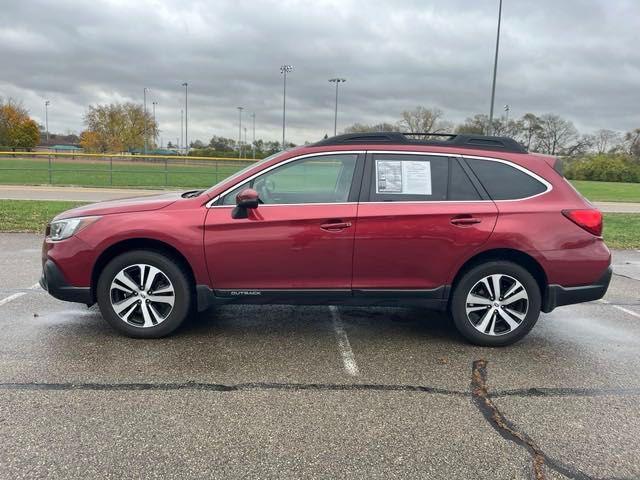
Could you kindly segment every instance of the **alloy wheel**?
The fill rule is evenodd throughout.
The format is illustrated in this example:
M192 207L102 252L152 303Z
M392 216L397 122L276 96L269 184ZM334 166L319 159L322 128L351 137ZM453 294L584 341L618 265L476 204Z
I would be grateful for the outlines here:
M520 326L526 317L529 306L529 296L521 282L511 276L502 274L493 274L484 277L473 286L467 296L465 306L467 318L474 328L485 335L496 336L504 335L512 332Z
M146 264L134 264L124 268L114 277L110 287L110 299L112 308L121 320L130 325L143 328L149 328L160 324L171 314L175 301L175 293L173 285L166 274L156 267Z

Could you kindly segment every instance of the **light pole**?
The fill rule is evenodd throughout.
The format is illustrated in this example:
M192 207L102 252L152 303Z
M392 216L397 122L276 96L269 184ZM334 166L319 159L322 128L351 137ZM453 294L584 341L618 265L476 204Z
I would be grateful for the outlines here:
M158 105L158 102L154 101L152 102L153 110L153 116L154 136L154 143L157 138L157 133L156 114L156 105Z
M499 46L501 23L502 1L503 0L499 0L499 6L498 19L496 41L492 85L491 100L488 131L488 134L491 135L493 130L493 117L494 107L495 93L497 70L498 60Z
M256 115L254 111L251 115L252 119L253 132L252 147L253 158L255 161L256 149L256 143L255 145L256 140L255 135L255 123Z
M347 80L343 78L333 78L328 80L330 81L328 82L334 82L336 86L335 93L335 103L334 124L334 137L337 133L337 126L338 104L338 89L339 83L343 83Z
M237 108L239 115L239 128L238 145L238 149L239 153L238 154L238 158L241 158L242 150L242 113L243 107L239 106Z
M185 87L185 106L184 110L185 124L185 131L184 129L185 135L185 148L186 148L185 152L187 155L189 150L188 137L188 84L189 83L185 82L181 85Z
M180 142L178 146L179 151L183 149L184 143L184 135L183 137L184 131L183 125L184 123L184 111L185 110L181 109L181 116L180 118L181 122L180 141Z
M147 92L148 88L145 87L143 90L143 104L144 114L143 118L144 124L144 154L148 153L147 152L147 111L146 100Z
M48 106L50 105L50 101L46 99L45 104L45 120L46 138L48 143L49 141L49 137L48 118Z
M244 144L248 143L247 142L247 127L244 127ZM245 154L245 159L246 157L246 152Z
M504 107L505 115L506 119L505 120L505 124L509 125L508 124L509 119L510 105L508 104L507 103Z
M285 136L286 106L286 83L287 73L293 72L293 66L285 64L280 67L280 71L283 76L283 114L282 137L282 142L283 150L286 150Z

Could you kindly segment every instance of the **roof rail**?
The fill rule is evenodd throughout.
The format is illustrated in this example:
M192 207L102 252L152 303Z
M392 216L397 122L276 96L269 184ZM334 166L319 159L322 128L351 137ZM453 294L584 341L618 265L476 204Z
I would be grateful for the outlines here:
M513 153L527 153L526 148L513 139L508 137L489 136L470 134L394 132L366 132L364 133L353 133L340 135L325 139L313 144L313 146L323 146L365 144L409 144L454 147L508 152ZM428 139L424 137L434 137L435 139Z

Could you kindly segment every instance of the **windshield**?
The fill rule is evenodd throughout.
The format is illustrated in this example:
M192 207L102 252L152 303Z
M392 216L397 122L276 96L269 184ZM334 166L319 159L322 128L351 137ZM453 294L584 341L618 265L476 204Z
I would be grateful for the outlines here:
M207 193L223 183L238 178L251 169L257 166L261 165L285 152L284 151L280 151L267 157L263 159L249 165L230 176L223 179L219 182L206 190Z

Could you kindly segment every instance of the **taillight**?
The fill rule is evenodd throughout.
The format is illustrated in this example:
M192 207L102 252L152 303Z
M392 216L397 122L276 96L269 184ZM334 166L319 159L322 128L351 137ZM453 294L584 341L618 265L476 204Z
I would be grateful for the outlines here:
M580 209L578 210L563 210L562 214L570 220L585 230L597 236L601 236L603 227L602 214L598 209Z

